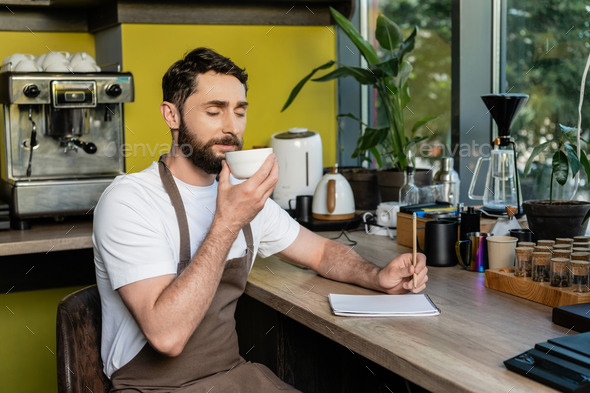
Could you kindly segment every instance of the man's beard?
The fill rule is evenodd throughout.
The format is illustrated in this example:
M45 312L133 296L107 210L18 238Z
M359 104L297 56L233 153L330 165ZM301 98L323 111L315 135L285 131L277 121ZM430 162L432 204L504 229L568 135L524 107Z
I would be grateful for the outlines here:
M212 147L217 144L228 145L232 145L236 146L236 150L241 150L243 142L234 134L227 134L223 137L218 139L212 139L205 143L199 141L195 135L190 132L182 120L179 127L178 142L180 147L180 151L183 157L189 158L194 165L200 168L208 174L220 174L222 167L222 162L225 157L216 155Z

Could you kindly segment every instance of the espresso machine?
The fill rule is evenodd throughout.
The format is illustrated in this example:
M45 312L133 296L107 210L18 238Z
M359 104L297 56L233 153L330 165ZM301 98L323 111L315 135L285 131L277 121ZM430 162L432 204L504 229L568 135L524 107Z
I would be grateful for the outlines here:
M506 207L511 206L516 207L516 215L522 215L522 197L516 162L516 146L510 135L510 128L516 116L528 100L529 96L522 94L489 94L481 97L498 126L498 137L493 141L494 149L490 151L490 157L486 158L479 157L473 176L468 195L470 199L483 199L484 206L481 210L483 214L493 217L507 216ZM483 161L489 161L489 168L483 195L474 195L474 189L481 166Z
M89 214L98 201L102 193L115 177L125 173L125 161L121 150L124 142L123 103L134 101L134 89L133 76L129 73L60 73L38 72L33 73L3 72L0 76L1 131L0 146L0 198L10 205L11 225L13 229L29 229L31 218L44 217L64 218L64 216Z

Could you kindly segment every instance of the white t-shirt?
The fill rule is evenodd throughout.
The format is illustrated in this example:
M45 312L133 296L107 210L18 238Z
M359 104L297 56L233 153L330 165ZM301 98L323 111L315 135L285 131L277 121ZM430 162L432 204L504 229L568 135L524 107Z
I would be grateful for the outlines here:
M102 344L101 351L105 374L110 378L113 373L131 360L141 349L147 341L134 319L122 301L117 289L133 282L168 274L176 274L179 260L180 237L178 224L174 209L160 179L158 163L154 163L142 172L117 177L102 195L95 209L93 238L96 276L102 307ZM273 201L268 199L263 209L251 223L254 241L254 255L258 254L264 258L284 250L294 241L299 232L299 224ZM208 233L215 212L218 182L206 187L192 186L174 178L184 204L189 225L191 252L192 257ZM246 254L245 234L241 231L229 252L228 259L240 257ZM240 182L232 178L232 183Z

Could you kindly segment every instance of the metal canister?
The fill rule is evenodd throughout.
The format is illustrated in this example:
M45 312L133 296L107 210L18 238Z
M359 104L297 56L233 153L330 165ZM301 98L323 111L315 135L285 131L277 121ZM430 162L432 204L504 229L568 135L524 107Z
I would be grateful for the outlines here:
M454 206L460 202L460 181L458 173L453 169L454 161L453 157L444 157L441 161L441 169L434 175L433 184L439 184L443 185L443 192L442 199L450 203Z

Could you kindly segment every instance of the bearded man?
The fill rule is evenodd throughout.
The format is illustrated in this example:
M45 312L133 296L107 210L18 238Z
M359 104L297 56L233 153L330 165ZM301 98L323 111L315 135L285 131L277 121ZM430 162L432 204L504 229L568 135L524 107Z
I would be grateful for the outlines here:
M197 48L172 65L162 79L163 101L159 109L172 134L174 143L171 152L141 172L117 177L103 194L95 210L93 237L97 283L101 297L103 320L101 351L105 374L112 380L112 392L191 392L259 392L298 391L282 381L264 365L247 362L239 355L234 316L237 301L243 292L256 254L265 257L275 254L284 259L307 266L323 276L392 294L422 291L428 279L424 256L420 254L415 268L410 254L401 255L382 269L366 261L347 247L319 236L303 228L270 198L280 173L276 158L272 153L255 175L242 183L233 178L224 159L226 152L241 149L247 120L247 74L229 59L209 49ZM413 272L418 274L418 284L415 289L412 282Z

